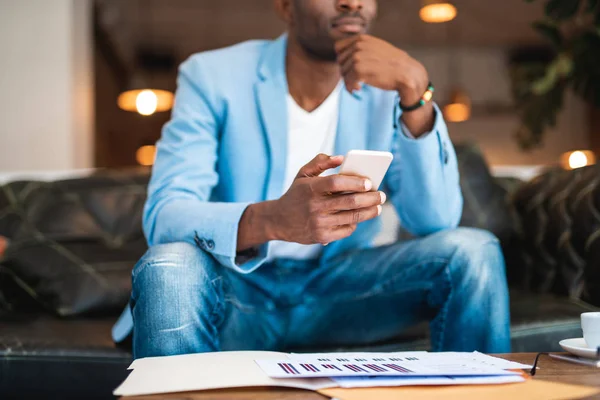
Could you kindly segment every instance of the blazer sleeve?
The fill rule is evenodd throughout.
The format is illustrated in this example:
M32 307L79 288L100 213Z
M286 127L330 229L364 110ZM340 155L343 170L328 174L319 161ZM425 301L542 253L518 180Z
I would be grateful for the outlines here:
M237 238L239 221L249 203L209 202L211 192L220 179L215 168L218 155L219 135L225 113L224 107L200 58L196 56L183 63L179 70L178 86L171 120L164 126L161 138L157 144L157 154L148 190L148 198L144 209L143 222L144 233L150 246L174 242L188 242L211 254L223 265L243 273L250 273L261 265L266 259L266 245L259 247L252 258L245 257L240 266L236 259Z
M462 216L463 200L459 182L459 176L456 155L448 134L448 130L438 106L434 105L436 114L433 130L416 139L407 136L399 119L397 120L392 149L394 159L387 175L385 184L393 204L400 217L402 226L414 235L425 236L442 230L456 228ZM401 115L398 104L395 115Z

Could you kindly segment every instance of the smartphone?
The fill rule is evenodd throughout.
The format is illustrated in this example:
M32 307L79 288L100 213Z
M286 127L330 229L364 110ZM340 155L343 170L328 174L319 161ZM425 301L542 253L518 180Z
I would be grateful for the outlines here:
M347 154L340 168L340 174L347 175L354 175L367 178L372 182L373 186L372 191L378 190L390 166L393 159L392 153L379 151L357 150L350 150Z

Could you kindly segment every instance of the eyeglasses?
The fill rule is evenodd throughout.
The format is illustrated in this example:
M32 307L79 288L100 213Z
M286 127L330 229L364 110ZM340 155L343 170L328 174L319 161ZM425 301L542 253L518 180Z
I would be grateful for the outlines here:
M545 352L541 352L537 354L532 368L529 372L531 376L535 376L537 368L537 366L540 356L544 355L548 355L551 353ZM600 347L598 347L597 350L596 355L599 360L600 358Z

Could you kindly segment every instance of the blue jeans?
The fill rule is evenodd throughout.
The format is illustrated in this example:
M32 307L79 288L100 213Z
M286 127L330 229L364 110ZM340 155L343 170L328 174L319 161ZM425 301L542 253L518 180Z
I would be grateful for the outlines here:
M325 264L318 261L277 260L264 265L251 274L243 275L220 265L208 254L191 244L177 243L153 246L134 268L131 306L134 320L133 350L135 358L226 350L282 350L293 348L364 345L393 338L407 328L423 321L430 321L431 347L433 351L479 351L491 353L510 352L509 308L503 256L497 238L484 231L460 228L435 234L428 237L381 247L347 253Z

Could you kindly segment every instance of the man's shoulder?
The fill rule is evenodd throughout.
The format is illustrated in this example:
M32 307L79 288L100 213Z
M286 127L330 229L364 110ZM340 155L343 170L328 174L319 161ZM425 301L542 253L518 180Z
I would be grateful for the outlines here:
M229 74L244 71L255 71L265 47L273 42L269 40L251 40L227 47L213 50L205 51L193 54L182 64L182 68L189 68L194 69L200 66L208 69L213 73L217 72L224 73L230 76Z

